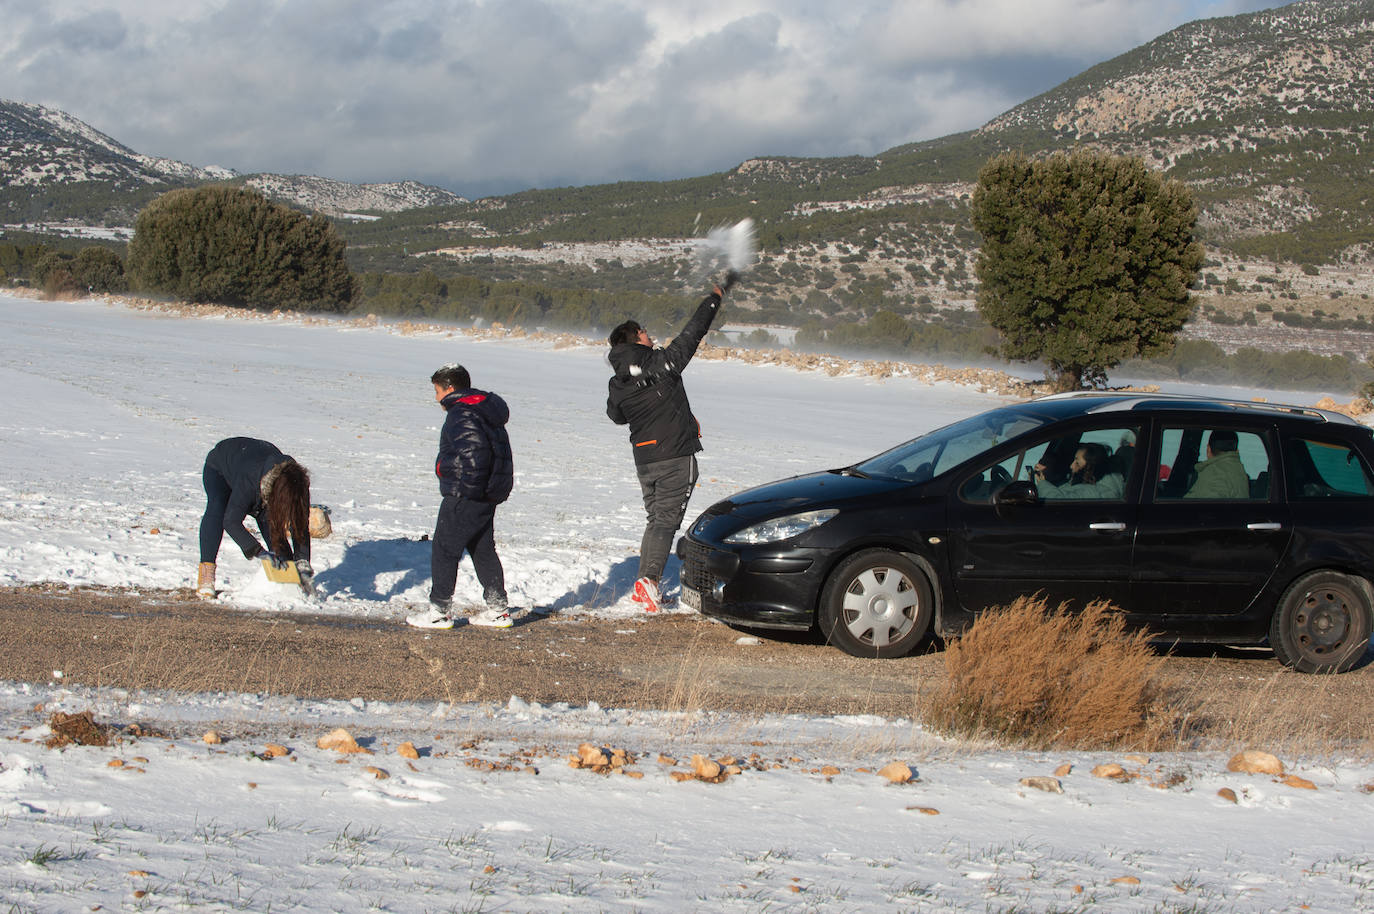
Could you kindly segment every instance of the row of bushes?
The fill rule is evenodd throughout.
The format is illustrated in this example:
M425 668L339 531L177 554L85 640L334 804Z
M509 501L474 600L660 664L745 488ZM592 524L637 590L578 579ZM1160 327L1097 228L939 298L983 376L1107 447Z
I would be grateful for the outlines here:
M101 293L116 293L126 291L128 287L123 261L115 251L103 246L87 246L75 251L55 248L43 243L24 245L0 242L0 280L19 279L41 288L51 297L59 297Z
M1207 340L1185 339L1178 341L1168 357L1124 363L1119 370L1120 375L1150 378L1169 378L1195 383L1237 384L1261 388L1354 391L1371 377L1371 366L1349 354L1323 356L1304 350L1275 352L1246 347L1229 354L1218 345Z
M508 325L599 332L632 315L659 337L676 333L696 303L693 297L559 288L524 282L496 282L461 276L442 279L427 270L417 274L365 274L358 277L352 311L456 323L497 322ZM1165 358L1128 362L1119 368L1117 375L1175 379L1195 383L1230 383L1281 389L1355 390L1371 379L1371 366L1349 355L1320 356L1307 351L1268 352L1246 347L1230 355L1210 341L1185 339ZM973 361L987 358L997 334L973 311L948 311L905 318L889 310L879 310L860 320L838 315L824 320L811 319L796 332L793 347L809 352L871 353L892 357ZM124 291L130 287L119 256L107 248L93 245L72 253L41 245L0 244L0 276L21 276L53 296ZM753 345L777 345L776 340L764 332L743 339Z
M676 333L696 303L695 295L617 288L615 283L575 286L491 278L456 272L443 277L426 268L417 273L350 273L341 239L326 220L287 209L252 192L222 185L165 193L140 213L126 264L106 245L77 250L0 244L0 271L26 277L53 295L124 291L127 287L193 301L208 301L247 307L374 313L458 323L480 322L600 332L633 315L659 337ZM845 308L809 307L822 293L787 301L769 294L753 317L780 324L804 320L794 344L806 350L966 361L986 358L998 343L997 334L977 312L934 310L890 302L875 288ZM1369 367L1344 356L1318 356L1308 352L1271 353L1248 349L1229 356L1213 343L1184 340L1167 358L1125 366L1122 370L1199 382L1231 382L1258 386L1353 389L1368 380Z

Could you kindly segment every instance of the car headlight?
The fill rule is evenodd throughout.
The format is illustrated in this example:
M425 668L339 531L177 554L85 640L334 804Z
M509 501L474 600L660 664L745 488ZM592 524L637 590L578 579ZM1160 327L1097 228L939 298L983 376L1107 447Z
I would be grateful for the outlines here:
M833 518L839 513L836 508L807 512L771 519L745 528L724 538L724 542L734 544L758 544L776 542L797 536L823 524Z

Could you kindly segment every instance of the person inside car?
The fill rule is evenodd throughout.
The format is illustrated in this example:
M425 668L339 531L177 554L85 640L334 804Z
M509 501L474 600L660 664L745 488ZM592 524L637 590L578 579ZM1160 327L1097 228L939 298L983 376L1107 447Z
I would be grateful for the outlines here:
M1207 458L1196 465L1196 478L1183 497L1189 499L1248 499L1250 495L1249 479L1238 452L1238 437L1236 432L1228 429L1217 429L1210 432L1206 450Z
M1032 470L1037 491L1042 499L1105 499L1116 500L1122 498L1124 493L1124 477L1119 473L1111 470L1109 452L1105 446L1097 443L1085 443L1078 448L1070 465L1070 477L1066 484L1057 485L1046 478L1046 465L1038 462Z

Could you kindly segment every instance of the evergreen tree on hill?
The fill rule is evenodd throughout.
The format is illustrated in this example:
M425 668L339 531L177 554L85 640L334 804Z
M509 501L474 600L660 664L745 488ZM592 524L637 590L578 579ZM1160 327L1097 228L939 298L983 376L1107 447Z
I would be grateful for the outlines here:
M1196 281L1204 254L1194 235L1197 213L1187 188L1151 172L1139 159L1079 151L1032 161L1018 152L997 156L982 169L972 200L972 221L984 241L975 263L980 284L977 309L1001 335L1000 354L1014 360L1043 360L1062 389L1101 385L1109 369L1130 358L1168 353L1191 310L1189 287Z

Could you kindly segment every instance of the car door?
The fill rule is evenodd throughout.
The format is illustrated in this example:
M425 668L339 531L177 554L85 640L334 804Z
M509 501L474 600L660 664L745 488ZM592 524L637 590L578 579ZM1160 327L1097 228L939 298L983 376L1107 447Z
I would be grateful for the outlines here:
M967 612L1009 603L1022 595L1042 594L1052 607L1067 601L1077 610L1096 598L1120 604L1128 595L1137 507L1134 501L1141 469L1132 456L1140 427L1123 425L1119 415L1106 424L1084 424L1055 431L1014 450L1000 452L996 459L967 476L951 499L950 550L952 578L959 603ZM1037 466L1059 465L1063 473L1075 453L1090 443L1105 449L1113 462L1111 470L1118 481L1107 491L1094 491L1084 498L1072 479L1053 476L1043 495L1027 475Z
M1186 630L1187 618L1242 613L1263 589L1287 549L1292 530L1289 512L1275 482L1273 430L1261 424L1239 424L1218 418L1160 420L1151 451L1149 480L1139 511L1129 610L1145 624L1158 619L1157 628Z

